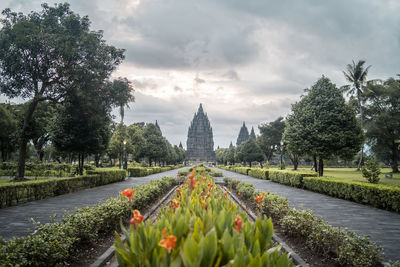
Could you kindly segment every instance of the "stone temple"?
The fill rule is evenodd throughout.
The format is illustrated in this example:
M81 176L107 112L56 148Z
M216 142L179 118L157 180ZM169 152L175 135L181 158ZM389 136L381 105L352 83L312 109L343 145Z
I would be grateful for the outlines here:
M186 156L186 160L199 162L204 161L215 161L215 155L212 129L207 115L203 110L202 104L201 103L196 114L195 113L192 121L188 131L187 147Z

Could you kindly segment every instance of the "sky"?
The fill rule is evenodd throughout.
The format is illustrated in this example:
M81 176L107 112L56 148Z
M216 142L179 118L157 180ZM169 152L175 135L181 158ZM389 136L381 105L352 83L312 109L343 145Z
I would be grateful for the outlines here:
M309 88L324 74L338 86L347 84L342 72L351 61L364 59L370 67L368 79L385 79L396 76L400 71L400 0L345 0L327 1L305 0L254 0L250 1L236 0L115 0L111 1L99 0L84 1L70 0L71 9L82 16L88 15L92 23L91 30L104 30L104 38L108 44L125 49L126 58L114 73L112 77L126 77L133 82L135 101L125 113L125 123L158 121L163 133L172 144L186 144L188 127L201 102L213 129L215 147L227 147L232 140L234 145L244 120L250 131L252 125L258 134L258 125L272 121L289 113L292 104L298 101L305 88ZM30 0L0 0L0 9L8 8L24 13L41 10L40 4L44 1ZM114 110L115 120L119 121L118 110ZM45 1L51 5L59 1ZM5 101L5 97L0 95L0 101Z

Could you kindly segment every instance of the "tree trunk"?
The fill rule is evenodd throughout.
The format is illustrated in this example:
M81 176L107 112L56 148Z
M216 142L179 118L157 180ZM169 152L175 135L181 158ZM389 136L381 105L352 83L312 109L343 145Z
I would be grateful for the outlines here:
M100 155L98 154L96 154L94 155L95 163L96 168L100 167L99 166Z
M295 170L299 169L298 168L298 164L299 164L298 160L295 160L291 163L293 163L294 169Z
M398 158L399 154L398 156L399 150L398 152L397 144L395 143L393 143L392 148L392 164L391 162L392 171L393 173L397 173L399 172L398 167Z
M363 128L363 110L361 102L361 97L360 92L361 91L357 90L358 102L360 110L360 120L362 133L364 131ZM363 163L363 153L364 143L360 144L362 145L361 149L361 153L357 169L357 171L360 171L361 167Z
M315 172L318 172L318 164L316 155L313 155L314 164L314 168Z
M122 153L119 153L119 169L121 169L122 157Z
M252 166L252 162L250 160L249 165L250 169Z
M79 175L83 175L84 163L84 155L83 153L79 153L78 156L78 167Z
M13 179L16 181L20 181L24 180L25 168L27 144L29 140L26 133L28 129L30 122L31 124L33 114L37 106L38 102L36 99L33 99L31 103L29 104L28 109L25 114L23 126L20 139L19 153L18 158L18 163L17 174L15 178Z
M319 160L318 173L318 174L321 178L323 175L323 171L324 165L323 160L321 157Z

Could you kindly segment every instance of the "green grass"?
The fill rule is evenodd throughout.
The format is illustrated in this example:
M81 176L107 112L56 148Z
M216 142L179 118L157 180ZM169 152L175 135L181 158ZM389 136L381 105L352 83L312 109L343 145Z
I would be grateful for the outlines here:
M325 168L324 171L324 176L337 178L350 181L354 181L367 182L367 181L362 175L361 171L357 171L357 169L355 168ZM391 179L385 178L385 174L387 173L391 173L393 169L389 168L382 168L381 171L379 184L381 184L400 187L400 173L395 173Z

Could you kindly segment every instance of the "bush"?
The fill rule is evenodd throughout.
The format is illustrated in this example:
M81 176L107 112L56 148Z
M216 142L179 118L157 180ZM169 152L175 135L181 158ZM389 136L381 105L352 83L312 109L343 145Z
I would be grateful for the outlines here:
M302 171L303 172L297 171L273 170L269 170L269 179L272 181L283 184L288 185L295 187L303 187L303 179L304 177L317 176L317 173Z
M248 171L252 168L246 167L235 167L233 170L238 173L245 174L243 175L248 175Z
M358 203L371 205L377 208L400 212L400 188L393 187L377 184L372 184L360 182L339 180L340 179L314 177L305 177L303 179L304 187L309 190L329 195L335 197L353 201Z
M130 177L142 177L157 173L159 173L167 171L174 169L180 168L183 166L181 165L168 165L170 166L160 167L129 167L127 170Z
M365 178L371 183L377 184L379 181L380 180L379 175L381 172L379 167L377 163L372 159L369 159L362 168L362 174L364 178Z
M252 201L255 191L254 185L247 183L243 182L239 182L236 186L236 190L241 193L240 194L241 198L246 199L251 199Z
M126 175L125 171L117 170L111 171L88 171L88 175L64 178L59 178L44 180L35 180L24 182L20 182L12 184L0 185L0 207L2 208L27 202L78 191L84 189L121 181L125 179Z
M269 170L267 169L255 168L253 168L248 171L248 175L257 178L267 180L269 179Z
M131 208L128 201L121 197L109 198L106 202L90 207L78 208L74 214L67 214L60 222L52 223L48 223L43 225L36 223L37 228L34 233L26 237L20 238L14 238L7 241L1 240L0 245L0 266L55 266L68 265L68 260L71 253L81 244L94 241L99 232L108 232L114 230L120 223L121 219L128 219L131 214ZM144 207L156 201L160 194L166 193L172 186L176 184L176 179L169 177L165 177L157 181L153 181L148 184L135 188L136 192L133 198L133 207Z
M221 171L215 170L211 170L210 168L211 174L211 176L216 177L223 177L223 175Z

